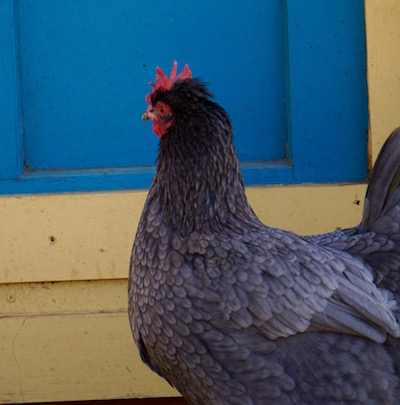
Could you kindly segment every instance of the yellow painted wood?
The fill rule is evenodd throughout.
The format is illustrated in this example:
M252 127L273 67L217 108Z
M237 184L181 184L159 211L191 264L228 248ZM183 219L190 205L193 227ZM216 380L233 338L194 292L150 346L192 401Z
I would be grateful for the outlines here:
M127 284L125 280L68 282L0 284L0 403L14 403L52 401L65 401L114 398L179 396L179 394L141 362L131 335L127 313Z
M31 315L33 316L46 315L74 314L107 312L108 313L118 313L127 311L127 279L108 280L67 282L52 282L0 284L0 325L2 317L11 317Z
M176 391L141 363L131 336L126 311L127 300L126 283L131 244L147 192L125 192L12 197L0 197L0 403L17 403L138 397L157 397L176 395ZM277 187L254 187L246 189L250 202L262 221L270 225L305 234L324 232L357 224L361 217L365 185L348 185ZM389 133L400 124L400 23L400 3L396 0L366 0L366 27L368 58L368 80L370 111L370 142L372 161L376 158L380 148Z
M0 232L0 283L45 281L93 280L123 278L127 278L131 248L146 194L145 192L126 192L120 193L69 194L57 195L12 197L0 197L0 216L3 228L7 232ZM327 232L338 226L342 227L357 224L361 217L361 205L354 204L354 200L363 199L365 185L347 185L343 186L264 187L248 188L248 195L253 207L265 223L303 233Z
M365 0L367 51L368 84L370 120L372 159L375 160L383 143L392 130L400 125L400 18L400 1L396 0Z
M310 234L330 232L338 228L345 228L356 225L360 222L362 215L363 202L366 189L366 184L355 184L351 185L339 185L329 186L317 185L313 186L305 185L286 187L264 187L248 188L246 192L253 209L264 223L270 226L279 227L283 229L305 235Z
M128 318L126 313L65 315L29 316L4 318L0 320L0 350L1 356L0 379L0 403L12 403L83 400L155 396L175 396L179 395L167 383L148 369L140 360L130 334Z
M136 227L147 192L127 193L65 194L59 195L4 197L0 198L0 215L2 226L8 232L0 232L0 245L2 260L0 266L0 282L58 281L63 280L98 279L127 277L127 270L129 262L130 248L133 242Z

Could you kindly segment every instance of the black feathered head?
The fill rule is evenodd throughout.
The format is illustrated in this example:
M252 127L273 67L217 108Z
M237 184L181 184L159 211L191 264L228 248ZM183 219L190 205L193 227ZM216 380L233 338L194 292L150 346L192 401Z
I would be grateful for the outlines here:
M174 62L169 78L158 66L156 69L156 84L149 82L149 83L153 88L152 92L146 95L146 101L149 105L142 117L143 120L153 120L153 130L160 139L165 132L173 123L173 113L169 105L158 99L161 94L171 90L176 83L184 80L191 79L192 73L187 64L185 66L181 73L177 77L177 61Z

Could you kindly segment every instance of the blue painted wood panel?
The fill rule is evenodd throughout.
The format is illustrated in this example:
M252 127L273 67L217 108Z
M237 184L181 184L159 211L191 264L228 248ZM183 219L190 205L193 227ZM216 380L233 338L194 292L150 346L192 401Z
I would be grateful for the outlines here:
M0 1L0 179L18 178L22 171L22 157L20 152L21 140L18 85L16 50L13 31L15 22L13 3L9 1Z
M146 107L144 98L149 89L147 82L153 81L156 64L168 72L175 58L181 65L188 63L195 75L205 79L221 105L225 107L233 120L235 141L247 184L353 181L365 180L367 172L366 151L368 120L363 0L337 0L298 2L294 0L194 2L179 0L173 3L160 1L100 0L23 0L5 0L0 7L0 39L5 45L0 51L7 63L0 64L0 91L0 106L5 106L0 133L0 193L20 193L147 188L153 175L158 141L147 123L140 122L141 113Z
M284 109L283 32L282 28L283 10L280 2L261 2L257 1L237 2L233 8L231 0L194 2L176 1L172 7L170 2L121 1L87 0L83 1L23 0L19 5L21 66L23 89L24 138L25 165L29 170L107 168L154 165L157 139L151 136L148 126L140 121L141 113L145 106L144 97L149 90L148 81L153 80L157 63L169 72L174 58L191 66L195 74L203 77L212 82L212 88L233 118L241 156L244 161L279 159L284 158L286 137ZM263 130L276 134L270 137L264 136ZM249 149L248 142L258 146ZM221 52L229 56L221 59Z
M325 181L345 180L346 178L359 179L366 175L367 157L368 107L366 76L366 52L363 15L364 11L363 1L347 1L326 0L322 3L314 0L305 2L288 1L289 72L290 115L288 120L291 124L290 139L290 160L293 164L295 181L304 178L321 178Z

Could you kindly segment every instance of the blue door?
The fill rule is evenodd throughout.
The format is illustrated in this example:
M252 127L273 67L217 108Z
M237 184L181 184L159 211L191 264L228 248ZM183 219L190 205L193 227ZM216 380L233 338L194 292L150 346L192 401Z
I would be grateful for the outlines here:
M175 58L181 68L188 63L195 76L203 78L233 121L235 140L246 184L358 181L366 179L368 114L366 80L366 60L363 1L336 0L299 2L294 0L240 1L231 0L190 2L185 1L79 0L3 0L0 5L1 74L0 79L0 107L3 112L0 122L0 194L21 193L132 189L148 187L154 171L158 140L152 133L149 125L141 121L149 81L153 81L157 64L168 73Z

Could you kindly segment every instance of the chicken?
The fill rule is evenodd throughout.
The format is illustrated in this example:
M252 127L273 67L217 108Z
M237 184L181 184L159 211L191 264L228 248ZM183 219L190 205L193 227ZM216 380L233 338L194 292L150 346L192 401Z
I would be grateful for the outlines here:
M160 138L157 168L138 227L132 253L129 281L129 315L133 336L143 361L178 390L191 405L248 404L398 404L400 396L400 338L399 314L400 290L400 129L391 135L381 152L373 171L366 197L362 222L357 227L324 235L305 237L263 225L249 206L232 138L232 126L227 113L211 99L212 95L200 80L192 78L187 64L178 76L176 61L169 78L157 67L156 83L146 99L149 105L142 118L153 121L153 130Z

